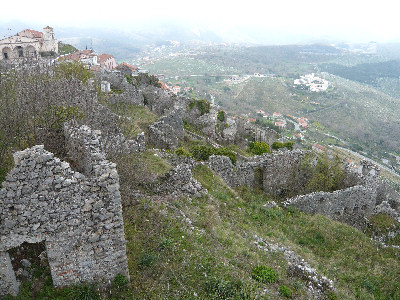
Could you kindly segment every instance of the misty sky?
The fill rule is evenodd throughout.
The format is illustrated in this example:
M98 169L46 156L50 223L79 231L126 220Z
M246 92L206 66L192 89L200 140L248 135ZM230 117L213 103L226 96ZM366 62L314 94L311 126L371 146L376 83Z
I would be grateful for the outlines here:
M147 1L143 0L85 1L70 0L60 2L52 0L42 0L38 2L19 0L18 2L12 1L2 1L0 13L0 20L4 22L16 20L35 25L39 27L49 25L53 26L76 27L84 26L108 28L124 31L129 31L149 23L162 20L170 22L183 21L198 26L205 26L219 32L225 33L239 29L249 32L253 30L267 34L274 32L281 35L304 36L310 39L326 38L349 39L356 41L388 41L400 38L400 18L398 17L400 5L395 1L382 0L378 1L326 0L308 0L288 1L282 0L270 1L266 0L262 1L247 0L243 1L210 0L194 1L183 1L173 0L167 1L153 0Z

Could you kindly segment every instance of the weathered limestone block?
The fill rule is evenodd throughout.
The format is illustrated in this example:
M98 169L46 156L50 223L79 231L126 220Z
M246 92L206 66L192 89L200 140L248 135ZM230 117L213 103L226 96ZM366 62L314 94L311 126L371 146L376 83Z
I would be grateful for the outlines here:
M15 296L18 294L19 286L14 272L11 263L10 257L8 253L6 252L0 252L0 296L9 294Z

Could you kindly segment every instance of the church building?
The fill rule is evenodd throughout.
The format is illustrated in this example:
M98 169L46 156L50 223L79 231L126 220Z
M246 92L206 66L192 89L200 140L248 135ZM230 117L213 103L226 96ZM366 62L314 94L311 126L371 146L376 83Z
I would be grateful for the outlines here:
M0 60L13 60L17 59L30 58L37 59L41 53L52 53L50 52L58 53L58 43L55 38L53 28L48 26L43 29L43 32L41 32L29 29L26 29L20 32L15 35L0 40Z

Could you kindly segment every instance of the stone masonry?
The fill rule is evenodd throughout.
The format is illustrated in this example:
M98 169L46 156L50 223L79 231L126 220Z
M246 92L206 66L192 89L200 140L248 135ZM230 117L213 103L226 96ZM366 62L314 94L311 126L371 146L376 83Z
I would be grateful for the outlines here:
M269 193L280 194L287 188L293 176L293 172L298 168L301 158L309 152L307 151L296 150L294 151L280 151L269 154L265 154L261 156L257 156L245 162L238 162L235 166L231 163L230 159L224 156L211 156L208 162L209 167L222 177L227 184L232 187L236 187L245 185L251 187L258 187Z
M7 251L25 242L32 243L45 242L48 260L54 285L58 287L88 281L110 282L118 273L129 276L128 270L118 175L115 164L107 161L102 151L99 132L93 131L82 125L66 142L71 161L81 173L74 171L68 163L61 161L41 145L36 146L14 154L15 167L7 176L0 193L0 295L13 294L18 293L18 286Z
M184 131L182 119L180 110L174 110L167 115L162 117L158 121L154 123L149 126L148 141L151 144L159 148L168 149L173 149L177 148L178 144L178 138L184 138Z
M319 192L298 196L288 199L284 202L284 206L291 206L301 211L313 214L322 214L334 219L348 224L358 228L364 228L367 217L373 214L384 213L393 217L400 223L400 194L385 181L378 178L379 172L378 168L365 161L361 162L361 172L358 176L356 185L348 188L332 192Z

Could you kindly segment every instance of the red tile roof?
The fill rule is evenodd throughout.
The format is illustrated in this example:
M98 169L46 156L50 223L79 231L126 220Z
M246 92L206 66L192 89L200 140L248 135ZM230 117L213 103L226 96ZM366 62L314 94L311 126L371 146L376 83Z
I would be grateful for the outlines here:
M137 68L125 62L122 63L116 68L121 67L127 67L135 71L137 70Z
M41 38L43 37L43 33L41 32L29 29L26 29L18 33L18 35L23 36L24 36L24 33L27 32L31 33L34 38Z
M83 56L90 56L94 54L94 51L92 50L81 50L70 54L59 57L58 61L59 60L68 60L79 61L79 59Z
M166 84L164 82L160 81L158 82L161 84L161 88L165 90L170 90Z
M101 63L111 58L113 58L113 56L112 55L103 53L104 54L98 55L98 61Z

